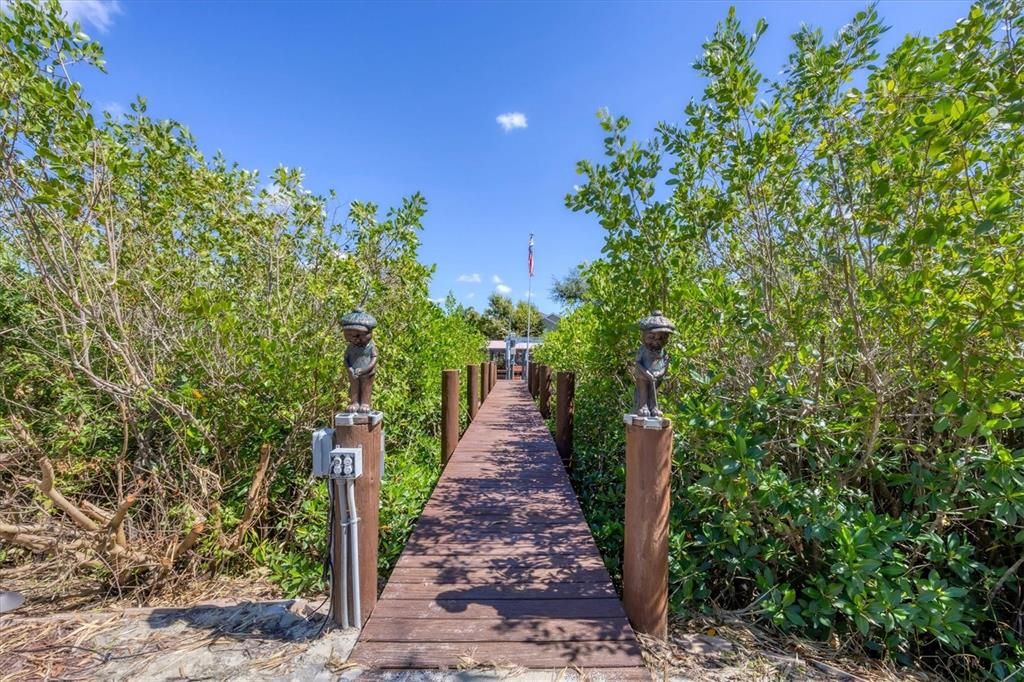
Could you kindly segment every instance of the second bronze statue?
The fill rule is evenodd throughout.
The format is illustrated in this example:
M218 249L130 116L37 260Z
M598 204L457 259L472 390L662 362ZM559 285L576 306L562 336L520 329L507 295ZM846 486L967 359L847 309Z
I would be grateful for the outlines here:
M639 322L642 343L631 370L635 382L634 399L634 414L641 417L662 417L662 412L658 405L657 390L667 371L669 360L668 354L665 348L671 333L675 331L675 325L660 311L656 310Z
M367 413L371 412L372 391L377 362L377 351L372 339L372 333L377 323L374 317L359 307L342 317L341 322L345 338L348 344L344 358L349 378L349 397L350 403L346 410L351 413Z

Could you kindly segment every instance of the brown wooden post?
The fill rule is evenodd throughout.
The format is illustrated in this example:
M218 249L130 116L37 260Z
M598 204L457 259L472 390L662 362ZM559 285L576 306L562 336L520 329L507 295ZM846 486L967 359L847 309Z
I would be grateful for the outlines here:
M487 386L487 382L485 379L487 362L482 362L480 365L480 401L482 405L486 399L488 391Z
M546 419L550 417L550 397L551 369L546 365L540 365L538 368L538 376L539 410L542 417Z
M383 423L378 414L376 424L373 415L355 415L353 419L356 423L345 425L335 424L335 446L340 447L362 447L363 474L355 480L356 513L358 517L361 619L364 624L377 602L380 483L380 472ZM340 618L340 603L335 610L336 617Z
M458 442L459 432L459 371L452 369L447 369L442 371L442 396L441 455L442 466L446 465Z
M528 370L527 383L528 391L531 397L536 397L534 382L536 366L536 364L532 362L528 366Z
M492 389L496 385L499 377L498 366L497 361L492 361L491 373L492 381Z
M557 375L556 400L556 423L555 440L558 451L566 468L569 469L571 464L573 432L574 404L574 393L575 377L572 372L560 371Z
M480 379L480 369L478 365L467 365L467 400L469 420L471 423L475 418L478 411L479 403L480 389L479 385Z
M652 429L626 424L626 483L623 580L623 603L627 615L636 631L664 640L667 635L668 580L668 527L670 504L670 480L672 453L672 426L666 419L664 427Z

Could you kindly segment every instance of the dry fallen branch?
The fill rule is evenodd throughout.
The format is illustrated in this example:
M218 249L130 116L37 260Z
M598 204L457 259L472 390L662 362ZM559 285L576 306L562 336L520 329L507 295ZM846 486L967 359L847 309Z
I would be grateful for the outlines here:
M175 561L193 548L204 529L204 521L197 522L182 539L170 545L162 561L153 544L148 548L130 548L124 529L129 511L139 498L139 493L148 481L142 481L133 493L126 496L112 513L89 501L76 504L63 495L56 484L54 468L48 457L40 449L25 424L13 419L15 434L24 445L35 454L41 477L34 482L40 491L69 519L70 523L61 523L58 517L49 517L50 523L16 524L0 522L0 540L36 554L53 555L67 560L67 565L77 567L106 568L123 577L138 569L159 571L156 581L162 580Z
M107 525L107 531L115 536L115 543L123 547L126 543L123 531L123 524L128 510L137 499L136 494L128 494L114 513Z
M92 503L87 500L83 500L79 505L83 512L99 524L105 525L109 523L111 517L111 513Z
M24 548L37 553L43 553L53 551L56 545L56 539L52 538L44 537L29 531L22 530L23 527L4 524L0 524L0 539L11 544Z
M54 485L54 471L49 459L44 455L39 458L38 462L42 472L42 477L39 482L39 488L56 506L67 514L81 528L88 531L98 531L100 527L79 508L67 500Z
M201 520L194 525L186 536L176 547L172 554L172 560L177 558L188 552L195 544L205 528L205 520Z
M260 449L260 458L249 489L243 515L231 543L232 548L240 546L245 534L251 526L258 513L265 505L265 501L260 495L269 464L271 448L270 443L263 443Z

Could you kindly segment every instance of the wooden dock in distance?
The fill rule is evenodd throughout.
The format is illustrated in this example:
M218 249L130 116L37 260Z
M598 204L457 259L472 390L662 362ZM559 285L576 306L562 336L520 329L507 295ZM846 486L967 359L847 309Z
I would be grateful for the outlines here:
M555 670L575 668L603 679L650 679L637 640L615 593L551 437L522 381L498 381L453 453L349 660L379 670L455 668L492 665Z

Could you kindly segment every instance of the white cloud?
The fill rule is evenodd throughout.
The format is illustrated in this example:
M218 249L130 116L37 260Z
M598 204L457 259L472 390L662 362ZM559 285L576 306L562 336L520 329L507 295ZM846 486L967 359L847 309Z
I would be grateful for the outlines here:
M497 122L505 132L509 132L515 129L523 129L527 128L527 117L522 112L507 112L496 117Z
M123 121L126 114L128 113L124 106L117 102L109 102L101 106L102 111L109 113L116 122Z
M458 282L465 283L479 283L482 281L479 273L473 273L469 274L461 274L457 279Z
M283 215L289 211L292 203L286 193L277 185L269 183L262 187L258 197L259 204L265 213Z
M495 274L495 275L492 276L492 282L495 284L501 284L503 283L503 279L499 276Z
M61 6L66 12L68 22L77 21L82 24L88 24L95 27L101 32L106 32L113 23L114 17L122 12L119 0L61 0Z
M511 288L504 284L499 284L495 287L495 291L499 294L503 295L507 295L511 292Z
M436 304L441 305L445 303L446 299L446 297L439 297L435 298L429 298L430 301Z

